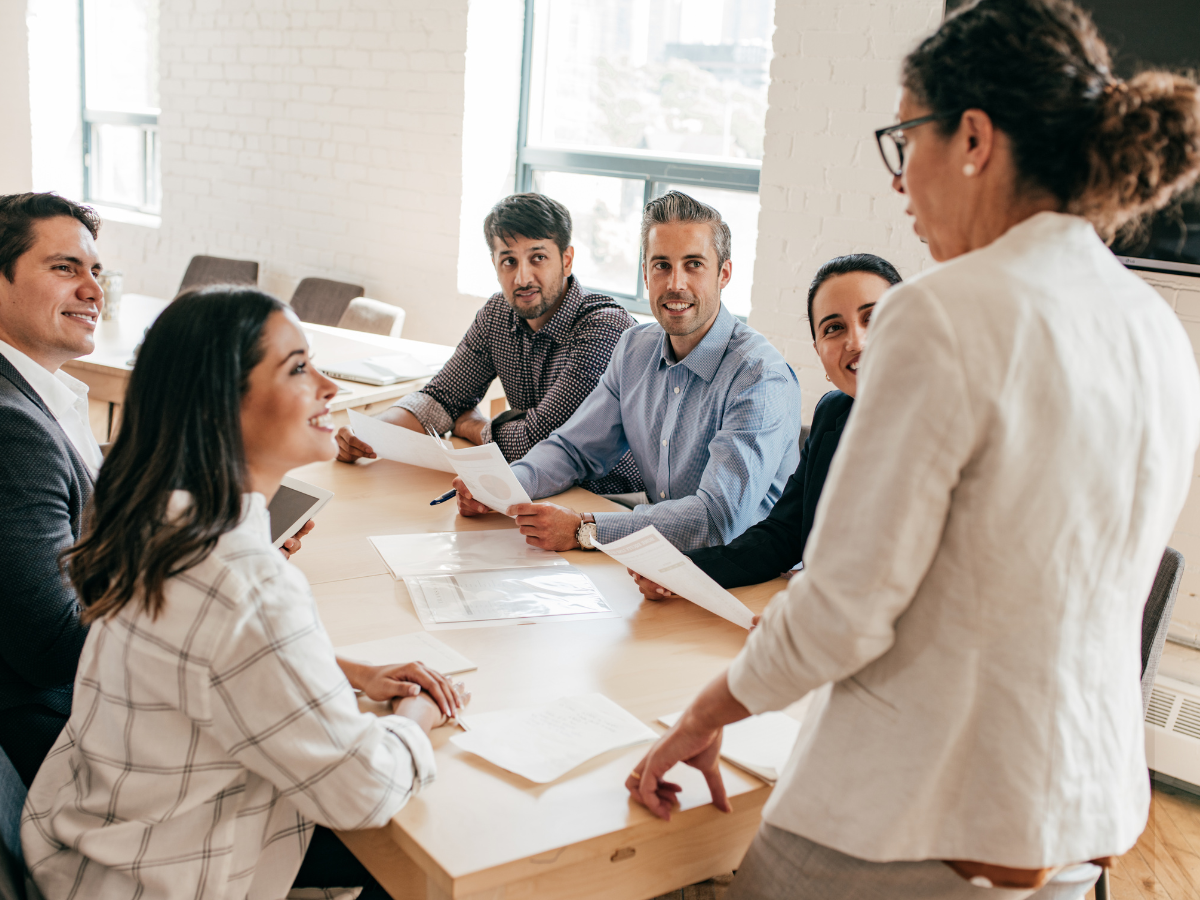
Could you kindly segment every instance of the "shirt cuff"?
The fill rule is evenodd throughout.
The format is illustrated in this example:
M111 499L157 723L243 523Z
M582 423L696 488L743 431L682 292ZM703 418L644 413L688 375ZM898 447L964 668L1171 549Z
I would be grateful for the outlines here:
M395 715L381 717L382 725L405 745L413 761L414 778L411 792L415 794L433 782L436 777L436 764L433 749L429 739L419 725L407 717Z
M627 514L619 512L609 512L607 513L593 513L597 529L597 538L601 544L606 544L618 540L633 532L628 526Z
M444 407L437 401L421 390L401 398L393 407L407 410L417 418L423 425L434 429L440 436L452 430L454 422Z
M480 445L492 442L492 421L488 420L481 429L480 436Z
M797 692L796 687L786 679L767 671L772 667L767 657L768 649L761 633L751 633L746 643L727 671L727 683L730 691L737 700L753 714L783 709L804 695L805 691ZM760 621L758 632L763 628L764 623Z

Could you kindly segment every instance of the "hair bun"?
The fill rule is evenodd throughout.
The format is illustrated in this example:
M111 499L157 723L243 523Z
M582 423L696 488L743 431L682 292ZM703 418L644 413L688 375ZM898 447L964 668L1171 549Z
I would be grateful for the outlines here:
M1076 212L1089 217L1107 238L1122 226L1166 205L1172 198L1195 183L1200 172L1200 89L1192 79L1163 71L1147 71L1125 81L1111 81L1102 92L1096 132L1088 145L1089 173L1087 187L1078 200Z

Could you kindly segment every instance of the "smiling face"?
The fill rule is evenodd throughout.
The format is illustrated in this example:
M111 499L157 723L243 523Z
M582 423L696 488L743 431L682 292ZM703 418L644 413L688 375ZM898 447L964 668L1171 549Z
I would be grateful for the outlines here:
M251 482L248 488L272 496L284 474L291 469L313 462L332 459L336 454L335 428L329 408L337 392L337 385L311 365L307 341L297 318L289 311L276 311L270 315L261 335L263 358L250 372L247 391L241 403L241 421L245 458Z
M856 396L858 365L866 342L866 333L875 305L890 286L888 282L877 275L865 272L852 272L830 277L821 285L813 299L813 318L816 336L814 347L833 386L852 397Z
M0 338L53 373L65 362L91 353L95 348L94 334L103 304L103 293L95 277L102 269L91 233L73 217L58 216L33 222L34 239L31 248L16 260L12 282L0 274Z
M566 282L571 273L573 260L573 246L561 252L553 239L514 237L507 242L494 237L492 258L503 293L517 316L527 321L535 331L553 315L566 292Z
M673 222L655 224L647 233L647 251L643 269L646 288L654 316L671 340L677 358L681 358L698 344L711 326L720 308L720 294L731 278L732 264L730 259L719 265L711 225L705 222Z

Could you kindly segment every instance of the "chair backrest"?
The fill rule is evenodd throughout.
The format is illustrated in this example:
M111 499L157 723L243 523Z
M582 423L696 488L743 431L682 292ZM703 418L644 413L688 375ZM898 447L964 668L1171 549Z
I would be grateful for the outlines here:
M234 284L257 285L259 264L253 261L236 260L198 255L191 259L179 288L179 295L188 290L214 284Z
M799 446L802 451L807 440L811 432L811 425L803 425L800 432L799 439Z
M290 305L302 321L321 325L336 326L354 298L361 297L364 293L364 287L320 278L304 278L298 285L290 301Z
M1142 626L1142 678L1143 712L1147 709L1170 623L1171 615L1181 582L1184 569L1184 558L1178 550L1168 547L1163 556L1144 610Z
M351 300L345 312L337 323L338 327L399 338L405 319L405 310L394 305L364 297L358 297Z
M26 795L26 789L7 755L0 749L0 900L24 900L24 866L19 837L20 818Z

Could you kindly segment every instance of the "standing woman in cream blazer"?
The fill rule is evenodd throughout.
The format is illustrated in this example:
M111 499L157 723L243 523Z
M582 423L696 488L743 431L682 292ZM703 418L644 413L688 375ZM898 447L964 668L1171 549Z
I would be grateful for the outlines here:
M1109 53L1088 17L1068 0L983 0L951 17L905 59L898 124L879 136L894 182L938 265L893 289L878 305L855 405L818 508L803 572L774 600L730 669L710 683L625 782L635 799L666 818L677 787L660 780L681 759L703 771L718 807L729 808L716 764L723 724L783 706L832 681L828 702L807 728L763 813L765 821L739 870L729 898L964 898L988 895L976 885L1015 887L1006 897L1082 898L1100 872L1092 861L1128 851L1145 825L1150 797L1140 720L1140 619L1154 574L1186 495L1200 433L1200 384L1191 345L1167 303L1108 251L1102 239L1194 182L1200 167L1200 105L1196 83L1153 71L1123 82L1111 75Z

